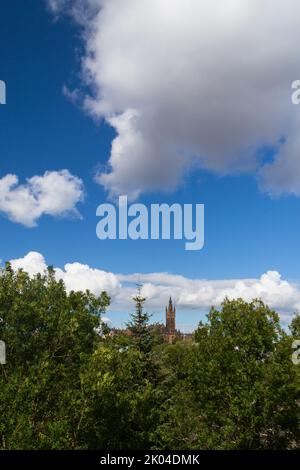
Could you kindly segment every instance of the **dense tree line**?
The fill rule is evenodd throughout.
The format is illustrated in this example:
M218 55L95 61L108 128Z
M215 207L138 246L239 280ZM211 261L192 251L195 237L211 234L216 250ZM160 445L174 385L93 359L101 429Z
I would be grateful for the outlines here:
M300 368L291 361L293 339L300 339L300 316L295 316L288 334L280 325L278 315L260 301L225 300L220 310L212 308L205 323L200 323L193 342L179 341L172 345L165 344L159 326L149 324L150 317L144 310L144 299L139 291L135 299L136 308L128 325L130 336L121 332L111 337L108 328L100 319L111 301L105 292L99 298L88 292L66 292L63 282L56 280L54 271L50 268L46 274L31 278L23 271L14 272L8 263L0 275L0 339L6 342L8 364L0 366L0 449L279 449L300 448L299 414L300 392Z

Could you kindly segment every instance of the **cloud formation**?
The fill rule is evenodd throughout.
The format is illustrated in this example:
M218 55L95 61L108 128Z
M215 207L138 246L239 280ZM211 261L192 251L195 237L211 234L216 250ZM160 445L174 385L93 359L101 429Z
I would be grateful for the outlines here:
M299 22L300 4L298 0L185 0L74 0L49 0L49 6L56 15L62 12L70 14L83 29L85 53L82 59L82 75L86 84L90 85L93 94L85 97L84 106L93 116L103 118L116 130L117 136L113 142L107 170L97 175L97 179L112 195L125 194L135 198L143 191L172 190L181 182L186 172L195 167L213 171L219 175L245 171L255 174L262 188L270 194L292 193L300 196L299 134L300 124L300 110L291 104L291 82L300 77L298 49L300 38ZM273 148L274 160L266 162L263 157L265 148Z
M17 176L13 174L8 174L0 179L0 211L6 215L11 221L19 223L28 227L34 227L41 216L45 214L53 216L63 216L70 215L79 217L80 215L76 207L77 203L82 202L84 197L83 183L81 179L73 175L67 170L59 171L47 171L41 176L34 176L28 179L25 184L20 184Z
M93 268L87 265L76 262L65 264L64 269L55 268L57 279L63 279L68 290L83 290L88 289L98 295L105 289L112 298L112 310L131 311L132 307L132 297L136 292L136 283L143 283L142 293L147 299L147 309L160 311L167 302L170 294L179 309L188 310L197 309L202 312L207 311L213 305L218 307L226 297L230 299L239 298L249 301L255 298L260 298L271 307L280 312L283 321L288 321L294 312L300 310L300 286L283 279L277 271L269 271L265 273L258 279L239 279L217 280L191 279L178 275L174 275L167 273L159 273L120 275ZM23 269L33 276L46 270L46 261L42 254L35 252L29 252L25 257L11 261L13 269Z
M55 268L56 280L62 279L66 286L67 291L89 290L98 296L103 291L107 291L110 295L114 297L120 289L120 284L116 275L97 269L91 268L87 265L76 262L74 263L67 263L64 267L64 269L59 268ZM27 272L32 277L39 273L43 274L47 270L47 265L44 256L37 252L31 251L22 258L10 260L11 265L14 270L22 269Z
M237 279L219 280L191 279L178 275L174 275L167 273L138 274L123 276L119 276L119 280L124 283L131 282L129 283L139 282L143 283L143 294L148 298L148 302L156 306L164 305L170 294L178 306L183 309L203 309L208 310L212 305L219 306L226 297L230 299L242 298L248 302L255 298L260 298L272 308L277 309L281 312L290 314L300 309L300 290L298 286L283 279L278 271L268 271L256 279Z

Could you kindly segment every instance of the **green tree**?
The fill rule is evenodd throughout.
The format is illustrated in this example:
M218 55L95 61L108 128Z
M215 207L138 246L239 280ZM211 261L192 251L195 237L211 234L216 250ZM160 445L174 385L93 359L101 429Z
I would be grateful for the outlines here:
M113 336L100 318L111 301L105 292L98 297L88 292L67 292L63 282L56 280L54 269L49 268L45 274L32 277L22 271L14 272L9 264L0 273L0 337L7 345L7 365L0 365L0 449L188 449L285 449L300 448L299 422L300 384L300 368L291 361L293 339L299 339L300 329L299 315L291 323L291 335L281 328L278 315L260 301L226 300L219 309L212 308L205 323L200 323L193 342L178 341L172 345L164 343L162 325L149 325L149 314L144 312L145 299L139 289L135 301L136 308L129 324L130 335L123 331Z
M212 444L221 448L286 448L291 441L291 436L285 432L287 422L289 429L296 429L297 416L294 414L297 402L294 385L294 374L292 373L291 352L290 348L284 348L287 338L279 323L279 316L260 301L255 300L249 303L239 299L233 301L225 300L220 311L212 308L208 316L208 324L200 326L195 336L199 346L199 368L195 375L195 384L200 399L209 405L205 407L208 420L216 431ZM286 388L290 391L288 407L284 398ZM205 357L207 362L202 362Z
M31 278L23 271L14 272L8 264L0 275L0 338L5 341L7 350L7 365L0 368L0 448L7 449L76 448L87 445L79 440L79 434L85 408L81 398L82 393L80 376L96 346L102 340L98 333L101 326L101 315L109 304L109 297L103 292L99 298L88 292L72 292L68 294L62 281L56 281L54 271L50 268L46 274Z
M292 335L294 339L296 339L300 340L300 315L298 314L296 314L292 320L290 327L290 330Z
M146 354L151 352L153 344L153 336L151 330L149 326L150 316L147 312L144 311L144 305L146 298L141 295L141 287L143 286L138 285L138 293L133 299L135 303L135 312L131 314L131 321L127 325L129 331L131 335L133 341L138 350L143 353Z
M83 402L89 403L89 409L82 426L82 440L88 443L88 449L147 449L149 445L149 430L153 426L152 411L154 406L153 397L153 385L144 374L144 361L143 354L135 348L117 348L105 343L99 345L90 358L90 361L81 377L83 394Z
M166 344L156 351L157 368L159 375L159 380L156 388L157 406L159 406L159 411L157 414L157 425L151 436L151 441L153 449L177 450L196 449L199 444L198 438L200 422L199 417L199 410L193 389L191 388L190 377L193 369L193 365L197 351L197 346L190 342L178 341L174 344Z
M177 345L168 357L173 376L176 375L167 397L168 405L164 404L162 408L161 421L156 431L156 447L175 448L212 449L242 449L293 448L299 446L299 387L297 381L297 372L291 361L291 339L280 327L278 315L260 301L245 302L240 299L231 301L226 300L219 311L212 307L206 324L201 323L195 334L196 345L192 349ZM187 406L182 408L185 401Z

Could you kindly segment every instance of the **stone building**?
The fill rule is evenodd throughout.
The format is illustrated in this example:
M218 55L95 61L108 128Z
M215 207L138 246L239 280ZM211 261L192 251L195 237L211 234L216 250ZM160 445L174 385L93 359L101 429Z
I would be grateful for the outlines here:
M176 308L173 304L171 296L168 305L165 310L166 318L165 330L164 335L165 341L171 344L175 342L175 340L184 340L189 341L193 340L193 334L191 333L182 334L180 331L176 329Z
M168 305L165 309L165 325L160 323L148 326L151 328L156 328L156 330L163 334L164 340L168 343L173 344L177 340L193 341L194 335L191 333L182 333L176 329L176 308L173 303L172 298L170 297ZM124 329L112 328L109 334L110 336L114 336L119 333L123 332L122 333L128 336L131 336L131 332L129 328Z
M168 343L172 343L175 341L176 335L176 309L174 305L173 307L173 303L171 298L170 296L168 308L167 306L166 309L166 317L165 336L164 334L165 339Z

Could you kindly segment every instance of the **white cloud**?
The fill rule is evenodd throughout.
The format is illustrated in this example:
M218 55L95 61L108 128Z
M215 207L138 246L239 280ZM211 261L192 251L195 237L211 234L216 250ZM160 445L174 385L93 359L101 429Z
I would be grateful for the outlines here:
M142 191L157 189L173 189L194 165L222 174L248 170L258 177L261 185L266 191L276 194L288 192L300 195L299 133L300 125L300 110L291 104L291 82L300 78L298 46L300 39L299 19L300 15L300 4L298 0L177 0L74 0L49 0L55 15L61 11L70 13L84 29L85 54L82 60L84 78L93 91L93 96L85 98L85 106L94 116L103 117L116 129L117 136L113 143L107 172L98 175L97 180L112 194L125 193L134 198ZM276 160L266 165L259 159L257 150L269 146L277 148Z
M31 228L36 225L39 218L45 214L53 216L64 216L66 215L81 216L76 208L77 203L83 201L84 196L82 180L72 174L67 170L60 171L47 171L41 176L34 176L28 179L25 184L20 184L17 175L9 174L0 179L0 211L6 215L12 221L17 222Z
M119 290L120 286L119 282L115 274L101 270L91 268L87 265L76 262L72 263L68 263L64 266L64 270L57 268L56 273L57 278L62 279L64 282L68 291L73 290L77 291L89 289L92 292L98 295L104 290L114 297Z
M148 304L154 308L158 308L165 304L170 294L179 308L186 309L203 309L208 310L212 305L219 306L226 297L230 299L242 298L248 302L255 298L260 298L272 308L277 309L284 314L291 314L300 309L300 289L297 285L282 279L281 275L276 271L268 271L256 279L239 279L217 280L191 279L178 275L174 275L167 273L162 273L123 275L119 275L119 280L123 283L132 283L139 282L143 284L143 293L148 299ZM127 291L131 291L132 287L126 287ZM121 289L120 293L122 301L123 294Z
M62 279L66 286L67 291L89 290L98 296L102 291L106 291L113 297L117 294L120 288L120 284L116 275L102 270L91 268L87 265L76 262L74 263L67 263L64 267L64 269L59 268L55 268L55 274L57 279ZM47 268L47 264L43 255L37 252L30 252L22 258L18 259L14 259L10 261L13 269L22 269L30 274L31 277L39 273L44 273Z
M277 271L269 271L265 273L258 279L239 279L217 280L191 279L178 275L174 275L167 273L158 273L123 275L111 273L76 262L65 264L64 269L55 268L57 279L63 279L68 290L83 290L88 289L98 295L105 289L112 298L112 310L131 311L132 307L132 297L136 292L136 283L143 283L142 293L147 299L147 310L162 311L171 294L179 310L191 310L208 311L212 305L218 307L226 296L230 299L239 298L249 301L255 298L260 298L271 307L280 312L283 321L289 321L293 313L300 310L300 286L296 284L283 279ZM25 257L11 261L13 269L22 268L32 276L40 272L44 272L47 265L42 254L35 252L29 252Z
M11 265L14 270L22 269L28 273L32 277L39 273L44 273L47 268L43 255L37 252L31 251L26 255L22 258L10 260Z

